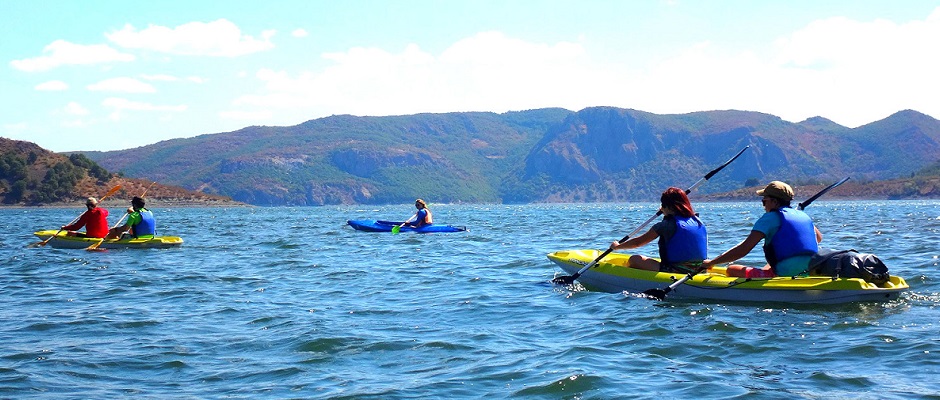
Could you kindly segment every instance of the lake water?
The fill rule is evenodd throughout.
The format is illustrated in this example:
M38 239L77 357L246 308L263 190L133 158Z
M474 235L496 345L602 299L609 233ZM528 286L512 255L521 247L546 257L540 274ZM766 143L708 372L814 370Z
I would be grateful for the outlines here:
M820 200L807 209L825 235L823 246L877 253L912 289L894 302L824 306L800 306L652 300L631 295L583 291L549 284L553 276L565 274L545 258L546 253L563 249L604 248L652 216L654 204L431 205L437 223L469 226L470 232L424 235L357 232L345 225L347 219L401 219L414 214L412 205L291 208L154 208L160 233L185 238L182 248L165 250L114 250L102 252L29 247L33 231L56 228L75 218L81 209L0 209L7 236L0 237L0 398L478 398L870 398L940 398L940 268L940 201L884 201L828 202ZM711 257L741 241L762 211L757 201L746 203L700 203L695 206L709 226ZM759 248L743 261L762 263ZM656 254L655 243L640 252ZM112 224L123 209L112 209Z

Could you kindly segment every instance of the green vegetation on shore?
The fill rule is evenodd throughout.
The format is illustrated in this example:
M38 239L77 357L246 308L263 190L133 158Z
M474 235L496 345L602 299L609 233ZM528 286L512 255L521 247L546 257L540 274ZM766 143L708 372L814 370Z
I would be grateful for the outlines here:
M41 148L33 143L0 138L0 205L25 205L29 206L73 204L85 197L100 196L116 185L122 185L122 190L110 200L125 202L131 197L145 192L150 187L147 196L151 199L159 199L162 204L186 205L207 204L230 205L239 204L226 197L210 195L191 191L178 187L156 184L151 187L151 182L143 179L126 178L109 172L83 154L77 153L67 155L57 154Z
M132 177L147 183L155 181L166 187L153 193L168 198L217 197L255 205L405 204L419 197L438 203L614 202L655 199L664 187L685 185L747 145L749 150L697 192L701 197L732 198L772 180L784 180L797 187L823 186L849 175L853 179L833 192L836 196L891 199L940 197L935 179L940 173L940 121L912 110L899 111L886 118L852 129L817 116L795 124L772 115L750 111L724 110L665 115L611 107L592 107L576 112L555 108L502 113L470 112L373 117L337 115L285 127L254 126L234 131L166 141L129 150L64 155L51 153L27 142L0 140L0 194L7 204L47 204L101 191L95 188Z

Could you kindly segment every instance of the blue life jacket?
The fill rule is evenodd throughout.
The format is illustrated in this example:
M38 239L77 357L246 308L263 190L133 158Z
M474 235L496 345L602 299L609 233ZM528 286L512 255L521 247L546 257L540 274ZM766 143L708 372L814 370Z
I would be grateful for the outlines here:
M688 217L672 216L676 224L676 230L674 235L669 239L661 238L659 245L661 263L667 265L675 265L687 262L700 262L707 258L707 230L704 224L695 216Z
M153 215L151 211L146 209L140 209L139 213L141 217L141 221L137 224L132 227L132 231L134 238L147 235L151 236L155 236L155 222Z
M426 208L422 208L417 212L414 223L412 223L416 226L420 226L419 225L424 222L424 220L428 213L428 211Z
M809 256L815 255L818 250L814 226L811 218L805 212L789 207L780 207L777 211L781 218L781 225L769 243L765 240L763 247L767 263L774 268L781 261L791 257L804 255Z

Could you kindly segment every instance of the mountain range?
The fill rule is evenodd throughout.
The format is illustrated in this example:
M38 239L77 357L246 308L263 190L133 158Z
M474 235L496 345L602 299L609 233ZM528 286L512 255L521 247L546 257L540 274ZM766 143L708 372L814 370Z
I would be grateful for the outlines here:
M908 178L940 162L940 121L913 110L900 111L884 119L852 129L818 116L795 124L765 113L731 110L666 115L613 107L591 107L576 112L553 108L502 113L466 112L379 117L340 115L311 120L292 127L254 126L235 131L166 141L134 149L83 153L105 168L131 176L163 182L256 205L297 205L406 203L421 197L437 203L619 201L657 198L663 187L688 185L747 146L749 150L700 189L704 193L726 192L774 179L801 184L821 183L851 176L854 182Z
M502 203L654 200L666 186L686 187L746 147L742 156L698 189L701 195L721 196L778 179L802 186L829 184L849 175L862 196L887 198L940 197L934 181L940 170L940 120L909 109L860 127L849 128L818 116L795 124L765 113L733 110L695 112L684 114L656 114L637 110L609 107L592 107L577 111L553 108L502 113L464 112L377 117L338 115L311 120L295 126L253 126L234 131L166 141L133 149L104 152L84 152L80 155L121 176L139 178L260 206L407 203L419 197L435 203Z

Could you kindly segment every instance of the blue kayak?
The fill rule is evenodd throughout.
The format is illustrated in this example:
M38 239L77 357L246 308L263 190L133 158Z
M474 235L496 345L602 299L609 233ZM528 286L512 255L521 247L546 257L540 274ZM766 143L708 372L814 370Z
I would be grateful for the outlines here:
M371 232L391 232L393 228L402 224L402 222L375 220L349 220L346 222L356 230ZM400 232L439 233L460 232L468 230L463 226L456 226L431 224L417 228L406 226L401 227Z

